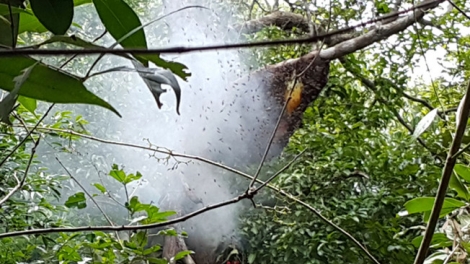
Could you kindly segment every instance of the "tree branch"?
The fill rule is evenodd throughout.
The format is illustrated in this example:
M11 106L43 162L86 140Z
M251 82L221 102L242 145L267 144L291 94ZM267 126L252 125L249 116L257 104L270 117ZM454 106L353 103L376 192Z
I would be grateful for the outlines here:
M5 156L1 162L0 160L0 167L13 155L20 146L22 146L31 135L34 131L39 125L47 116L52 109L55 104L52 104L45 113L39 120L35 125L35 126L31 128L31 129L20 143L17 144L10 153Z
M358 37L343 42L333 47L323 50L320 54L321 58L328 60L337 59L343 56L364 48L374 43L387 38L406 29L424 16L426 10L434 8L444 1L442 0L428 0L419 4L413 13L388 24L380 25L376 28ZM390 18L395 16L391 15L387 16Z
M17 181L17 185L4 197L0 200L0 208L3 203L4 203L17 191L23 187L25 182L33 159L36 151L36 149L39 144L40 138L37 139L39 140L36 140L32 149L31 150L31 154L27 164L25 170L22 180L20 182L18 179L14 174L14 176Z

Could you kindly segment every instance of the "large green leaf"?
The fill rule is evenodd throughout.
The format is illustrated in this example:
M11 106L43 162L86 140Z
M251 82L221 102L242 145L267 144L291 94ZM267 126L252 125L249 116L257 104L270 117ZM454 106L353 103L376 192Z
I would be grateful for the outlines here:
M30 112L34 114L37 107L37 100L32 98L21 96L19 96L17 100L18 102Z
M141 26L141 22L136 14L128 4L121 0L94 0L93 2L100 18L108 31L113 37L114 39L118 40L134 29ZM141 28L131 35L119 42L124 48L147 48L147 44L144 30ZM146 66L148 66L148 61L141 58L137 58Z
M433 197L420 197L411 200L405 203L405 207L408 215L409 214L428 212L431 211L434 204L435 198ZM465 205L465 203L461 201L451 198L445 198L442 208L441 215L442 216L444 211L447 212L461 207Z
M454 167L454 171L462 178L466 181L469 182L470 182L470 168L464 165L460 164L456 164Z
M72 22L74 11L74 4L73 0L30 0L30 4L33 11L35 15L42 24L50 31L56 35L62 35L66 33L70 26Z
M86 89L82 82L73 76L51 68L43 64L38 64L32 71L29 77L23 84L19 94L28 97L40 100L57 103L81 103L101 106L110 110L120 116L120 114L109 104ZM16 76L20 75L22 70L38 62L32 58L24 57L0 57L0 88L4 90L10 91L14 89L14 84L13 80Z
M459 177L454 173L452 173L449 185L449 187L453 189L457 192L458 196L466 200L467 201L469 200L470 196L469 192L467 188L461 181Z
M83 192L79 192L75 194L71 196L70 196L64 204L65 206L69 208L73 208L75 207L79 209L82 209L86 207L86 202L85 195Z

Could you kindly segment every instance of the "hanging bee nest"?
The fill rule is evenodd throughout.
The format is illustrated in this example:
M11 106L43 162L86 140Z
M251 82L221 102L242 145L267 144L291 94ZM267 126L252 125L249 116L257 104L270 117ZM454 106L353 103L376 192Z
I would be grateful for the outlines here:
M240 83L244 84L243 99L244 104L243 114L244 128L241 134L241 138L255 138L250 142L242 146L249 150L249 160L243 160L244 164L256 164L261 158L275 128L280 115L281 118L267 159L279 156L293 134L301 125L303 114L307 108L318 96L328 82L329 68L329 62L316 56L319 52L312 52L302 57L285 61L256 71L245 77L235 82L233 88L237 89ZM258 99L262 104L256 103Z
M276 99L278 109L277 114L280 115L285 103L286 104L276 136L276 144L279 144L280 148L284 148L287 144L290 137L301 125L303 114L307 108L319 95L322 90L328 82L329 68L329 62L315 56L318 53L310 53L298 59L288 60L278 64L266 67L268 68L264 69L272 74L270 86L266 87L269 95Z

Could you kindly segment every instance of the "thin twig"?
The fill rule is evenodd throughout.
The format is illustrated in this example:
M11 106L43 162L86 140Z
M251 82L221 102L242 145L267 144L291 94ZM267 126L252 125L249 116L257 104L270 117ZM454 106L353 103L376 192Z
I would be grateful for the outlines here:
M454 246L454 247L450 253L446 258L442 264L448 264L451 260L456 251L459 249L459 246Z
M70 172L56 156L55 158L60 165L66 172L71 179L77 184L92 201L103 215L109 224L114 226L114 224L111 220L98 204L93 197L84 187Z
M259 186L256 188L255 192L257 192L263 188L268 184L269 184L279 175L289 168L290 168L293 163L301 156L306 152L307 148L303 150L297 155L288 163L285 166L275 173L263 183Z
M469 80L461 113L460 120L457 120L457 129L443 169L442 175L435 200L422 242L415 260L414 264L421 264L425 261L430 244L436 227L446 194L447 190L456 160L455 154L457 153L460 147L467 123L470 109L470 82Z
M459 7L451 0L447 0L453 7L457 9L457 11L463 15L468 19L470 20L470 16L468 15Z
M21 181L20 182L16 176L13 177L15 177L17 181L17 185L3 198L0 201L0 208L3 203L4 203L17 191L23 187L25 182L33 159L36 151L37 146L39 145L40 139L41 138L38 138L31 150L31 154L26 167L25 170L24 175Z
M31 133L30 132L25 122L21 116L15 113L12 113L12 114L16 119L20 121L20 122L23 126L23 127L26 131L27 133ZM36 144L36 140L32 136L30 137L34 144Z
M45 118L49 113L52 109L55 104L52 104L45 113L36 124L32 128L19 144L16 145L10 153L6 155L0 163L0 167L15 153L17 149L25 143L28 138Z
M71 179L76 183L91 200L102 214L105 218L109 225L114 226L116 226L114 224L108 216L94 198L84 187L70 172L56 156L55 158L60 165L66 172ZM119 241L121 241L121 239L117 231L116 230L115 234Z
M12 9L11 6L10 0L8 0L8 4L9 14L10 22L11 38L11 42L12 48L15 48L16 39L15 32L15 26ZM16 26L18 26L17 24Z

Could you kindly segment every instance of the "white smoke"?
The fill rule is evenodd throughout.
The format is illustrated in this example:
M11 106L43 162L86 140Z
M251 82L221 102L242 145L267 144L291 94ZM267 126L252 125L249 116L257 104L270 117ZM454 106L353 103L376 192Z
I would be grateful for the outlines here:
M162 96L163 108L158 110L154 98L137 73L113 73L91 78L85 85L116 107L123 117L119 118L106 110L92 106L60 106L60 110L71 109L76 113L82 113L85 119L93 121L88 127L94 136L141 145L149 143L179 152L197 155L242 169L248 163L259 161L260 151L267 142L257 140L260 132L257 123L263 122L265 107L262 102L266 102L264 95L260 94L256 82L246 83L235 83L241 77L247 75L248 69L241 60L239 50L217 50L166 56L164 58L185 64L192 75L187 82L178 79L182 89L180 116L175 111L175 97L170 87ZM48 146L43 147L40 154L44 160L51 159L52 155L58 155L80 181L88 183L89 189L96 193L91 185L110 170L111 163L122 164L128 173L139 171L144 175L144 180L134 185L135 191L129 190L143 202L151 202L165 210L177 210L180 215L201 208L202 204L193 204L186 194L184 184L188 184L196 196L202 199L204 205L213 204L235 197L249 182L238 179L234 174L203 163L169 158L166 163L156 158L168 158L162 155L148 156L153 154L146 151L102 144L86 140L69 145L75 154L58 154ZM240 35L230 27L238 16L234 8L214 1L189 1L167 1L164 5L150 4L144 12L143 23L188 5L201 5L211 9L190 9L179 12L162 21L145 28L149 47L154 48L165 46L199 46L240 41ZM181 225L188 233L190 244L208 245L214 248L222 241L229 242L236 234L240 205L231 205L198 216ZM74 20L81 24L85 32L94 32L97 36L105 29L91 6L84 6L77 12ZM124 65L132 67L129 61L107 55L96 67L96 71ZM93 60L80 59L74 61L67 69L83 75ZM109 190L122 202L126 200L122 187ZM114 41L108 36L99 43L109 45ZM80 153L80 162L75 153ZM117 224L128 224L125 220ZM102 174L94 175L99 170ZM272 126L266 131L272 131Z

